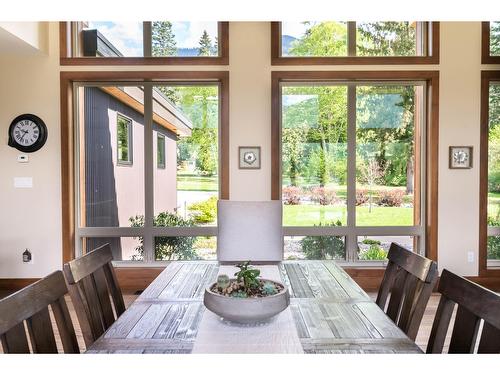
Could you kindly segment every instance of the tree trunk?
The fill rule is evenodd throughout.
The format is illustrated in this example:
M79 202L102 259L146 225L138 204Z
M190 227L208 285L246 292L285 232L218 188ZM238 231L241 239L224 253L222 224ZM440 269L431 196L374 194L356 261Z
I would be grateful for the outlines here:
M414 158L412 155L411 157L407 159L407 168L406 172L407 176L406 190L406 194L413 194L414 192Z

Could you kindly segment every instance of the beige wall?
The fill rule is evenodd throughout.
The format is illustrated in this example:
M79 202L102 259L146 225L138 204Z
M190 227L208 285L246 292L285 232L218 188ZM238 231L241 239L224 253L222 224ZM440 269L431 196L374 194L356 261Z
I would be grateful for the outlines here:
M59 108L59 87L57 57L58 27L53 22L50 26L50 45L48 57L39 57L29 60L0 58L0 69L2 81L0 96L1 107L0 112L0 163L2 170L0 177L0 210L0 277L32 277L41 276L60 267L61 251ZM440 70L440 82L439 225L439 265L464 275L477 275L478 235L478 190L479 102L480 70L496 68L480 66L480 22L443 22L441 26L441 64L433 66L382 66L369 68L379 70ZM230 181L231 200L270 200L270 100L270 70L288 70L292 67L270 67L270 28L268 22L241 23L232 21L230 28ZM42 150L32 155L30 164L17 164L16 159L17 152L7 145L7 127L13 117L22 112L35 112L45 119L49 128L49 141ZM448 149L450 145L474 145L475 168L467 171L453 171L448 169ZM259 145L262 149L262 169L255 171L238 170L237 147ZM184 70L202 69L224 70L228 67L147 67L107 67L103 69L123 70L140 69ZM14 190L12 181L14 176L34 176L34 189ZM318 66L297 68L303 70L368 70L366 66ZM21 264L21 253L26 246L34 250L35 266ZM469 263L466 256L470 250L474 253L474 261Z

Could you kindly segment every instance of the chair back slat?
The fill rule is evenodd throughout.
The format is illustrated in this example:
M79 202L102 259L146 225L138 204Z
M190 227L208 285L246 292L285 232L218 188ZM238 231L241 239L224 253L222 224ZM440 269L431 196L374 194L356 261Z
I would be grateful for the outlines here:
M442 273L439 284L438 290L442 295L432 328L427 350L428 353L441 353L455 304L458 305L448 353L474 353L476 345L478 353L500 353L500 296L487 289L476 284L445 269ZM482 332L478 331L482 320L483 326ZM477 345L478 337L482 338Z
M429 299L438 277L437 265L433 261L412 252L395 243L392 243L388 255L389 260L377 298L376 303L411 339L415 339Z
M426 353L441 353L443 349L449 325L454 311L455 303L452 301L444 297L441 297L436 313L435 318L428 343Z
M74 328L67 305L63 296L50 305L56 322L63 349L65 353L79 353L79 348Z
M63 345L64 353L79 353L76 336L64 297L68 292L62 271L56 271L50 275L13 294L6 297L0 301L0 334L4 352L9 353L30 353L24 322L25 320L28 330L29 340L33 353L58 353L51 317L49 311L49 305L54 313L54 319L57 325L59 336L68 345Z
M26 320L29 333L30 333L30 339L33 353L44 353L51 354L49 353L57 354L58 352L49 312L48 307L46 307L35 314Z
M104 270L104 268L97 269L92 275L93 276L95 289L102 313L103 322L105 327L111 326L115 320L113 311L110 299L110 293Z
M2 340L2 344L4 353L21 354L25 354L30 353L30 351L25 329L24 323L22 322L14 326L8 331L1 335Z
M125 310L125 306L120 288L111 262L113 258L110 245L106 244L92 251L87 254L64 265L64 270L70 292L80 324L85 343L88 347L103 334Z
M452 353L459 353L466 354L473 353L480 323L481 320L462 306L459 305L456 313L455 322L452 333L449 350Z
M500 353L500 339L499 341L500 334L500 330L490 325L489 323L485 322L483 328L481 335L478 351L480 353L490 354L495 353Z

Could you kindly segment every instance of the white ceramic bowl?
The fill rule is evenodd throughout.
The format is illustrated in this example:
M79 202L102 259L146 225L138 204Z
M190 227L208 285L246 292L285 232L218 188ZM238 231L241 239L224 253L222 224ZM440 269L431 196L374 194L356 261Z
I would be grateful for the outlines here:
M212 284L205 290L204 299L204 304L208 310L230 321L241 323L253 323L266 320L276 315L286 309L290 302L290 297L288 289L281 283L271 280L262 279L262 281L270 281L284 287L278 294L263 297L253 298L241 298L224 296L211 291L211 289L216 283Z

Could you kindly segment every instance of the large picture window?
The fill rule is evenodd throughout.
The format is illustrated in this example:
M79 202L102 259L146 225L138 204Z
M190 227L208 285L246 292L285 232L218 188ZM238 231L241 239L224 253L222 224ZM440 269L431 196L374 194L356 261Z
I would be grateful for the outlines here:
M216 259L216 205L218 197L228 199L227 175L221 174L221 168L227 172L227 154L221 153L221 139L227 136L227 110L222 106L226 91L223 79L184 83L180 81L147 83L140 82L92 83L75 83L73 89L76 117L75 129L76 142L74 163L76 167L75 180L75 239L76 255L82 255L104 243L110 243L115 260L137 264L159 261L209 259ZM117 168L118 163L112 159L127 159L134 153L134 164L127 168ZM129 142L128 134L134 134L134 142Z
M482 64L500 64L500 21L493 21L489 22L482 22Z
M480 235L480 275L491 272L500 272L500 72L496 71L482 72L482 125L481 148L481 185L480 192L481 196Z
M273 118L273 140L279 151L278 174L273 175L273 186L279 185L281 190L273 189L273 199L281 199L283 203L283 222L285 237L285 259L335 259L353 263L361 262L368 264L385 260L391 242L398 242L410 250L423 254L427 253L428 240L426 231L427 211L426 180L428 164L426 157L436 151L432 146L428 151L427 132L430 119L427 115L429 85L427 80L368 80L328 79L330 72L298 73L291 79L286 79L288 72L274 72L275 112Z
M95 65L113 64L228 64L228 22L185 22L163 21L141 22L118 22L112 21L100 22L87 21L83 22L61 22L61 61L62 65L71 64Z
M409 21L403 22L351 22L329 21L306 21L304 22L272 22L272 64L277 65L322 64L400 64L439 63L439 23Z

